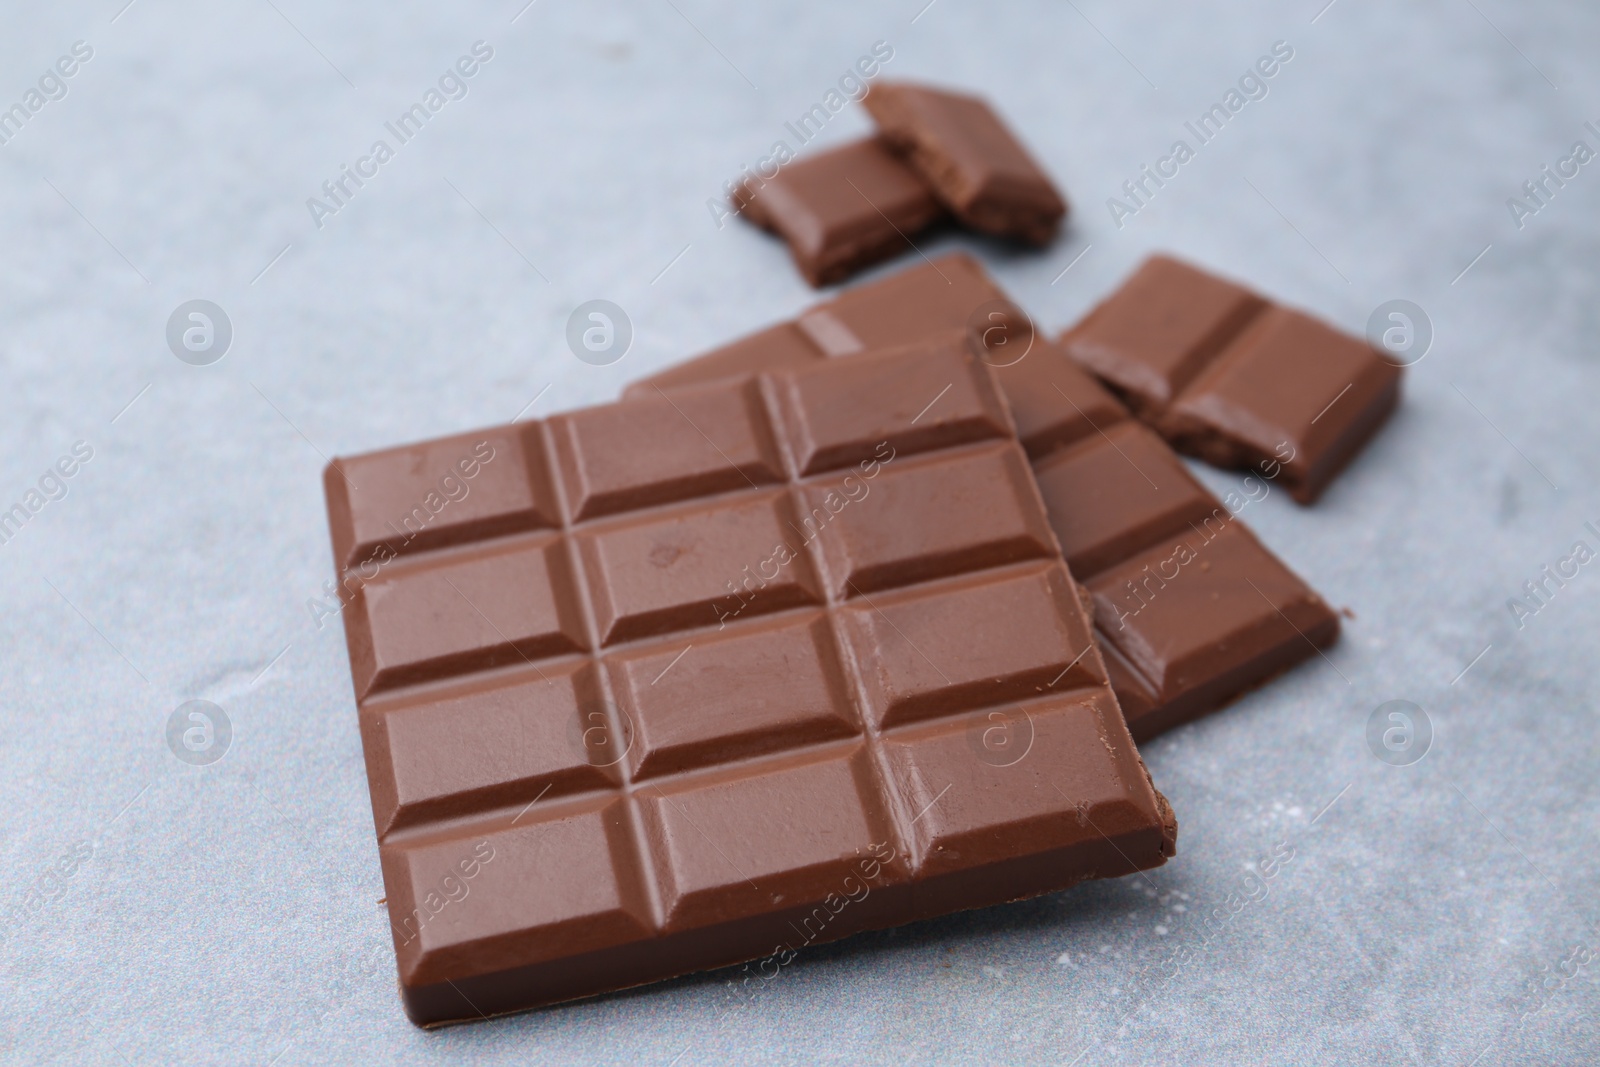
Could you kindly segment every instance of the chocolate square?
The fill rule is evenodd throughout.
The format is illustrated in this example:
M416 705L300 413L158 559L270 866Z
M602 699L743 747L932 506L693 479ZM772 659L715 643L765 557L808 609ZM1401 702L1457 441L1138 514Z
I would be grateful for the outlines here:
M945 912L1006 901L1161 864L1175 849L1176 822L1145 773L1106 680L1086 606L1068 574L993 375L971 352L947 345L935 351L853 357L561 415L542 422L333 462L324 476L343 587L354 591L345 616L403 999L421 1025L460 1021L586 996ZM382 521L456 468L456 454L498 441L471 490L432 518L450 537L381 556L350 555L351 544L387 553Z

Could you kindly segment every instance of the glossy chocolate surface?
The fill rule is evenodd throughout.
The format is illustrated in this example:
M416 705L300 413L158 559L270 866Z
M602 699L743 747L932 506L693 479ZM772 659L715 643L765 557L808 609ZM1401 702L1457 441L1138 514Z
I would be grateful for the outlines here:
M1003 349L990 349L985 357L1005 393L1053 531L1075 578L1096 597L1096 638L1133 737L1142 740L1221 706L1337 639L1338 617L1309 587L1257 541L1234 515L1244 498L1219 500L1193 477L1170 446L1065 354L1064 347L1031 335L1031 345L1022 359ZM851 290L802 314L798 331L813 339L812 361L898 345L903 353L937 359L982 335L969 328L974 314L1009 302L972 259L951 255ZM791 367L798 358L790 333L776 327L630 387L629 395L647 394L660 379L676 384L713 380L778 362ZM1224 288L1208 285L1198 289L1194 306L1178 308L1164 321L1129 321L1126 333L1164 342L1168 367L1182 367L1184 354L1228 317ZM1173 560L1182 537L1195 541L1193 566ZM785 336L781 349L756 339Z
M834 283L871 264L912 249L911 239L945 213L925 180L890 151L878 138L871 137L789 162L771 179L749 179L735 190L734 203L744 218L784 238L801 273L814 287Z
M980 98L917 84L878 81L863 100L878 125L880 135L932 185L941 200L964 225L979 231L1041 245L1052 240L1068 207L1050 179L991 107Z
M1401 370L1360 338L1348 336L1304 314L1275 305L1233 283L1167 257L1153 257L1063 339L1073 358L1118 390L1136 412L1179 449L1221 466L1272 472L1300 503L1312 503L1390 414L1399 399Z
M1176 822L1149 782L1111 691L1085 603L1067 571L993 374L958 343L931 351L868 355L641 398L523 424L334 461L325 478L371 793L405 1007L420 1025L471 1020L785 952L856 932L1046 892L1159 864L1174 853Z

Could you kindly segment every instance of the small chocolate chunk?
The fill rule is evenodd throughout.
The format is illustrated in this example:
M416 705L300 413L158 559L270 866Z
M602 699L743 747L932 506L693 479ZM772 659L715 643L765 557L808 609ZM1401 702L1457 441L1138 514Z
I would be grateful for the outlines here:
M1247 469L1278 479L1301 504L1311 504L1391 414L1400 396L1401 369L1361 339L1346 335L1304 314L1272 304L1244 288L1176 260L1154 256L1062 340L1072 357L1123 395L1138 416L1160 431L1176 448L1220 466Z
M877 82L863 101L877 123L881 134L934 188L940 199L962 224L979 231L1043 246L1053 238L1068 206L1049 178L989 105L977 97L910 83Z
M913 248L912 238L944 214L929 185L874 136L788 163L771 179L748 179L734 191L734 206L753 223L784 238L801 273L815 287L842 280L858 270Z

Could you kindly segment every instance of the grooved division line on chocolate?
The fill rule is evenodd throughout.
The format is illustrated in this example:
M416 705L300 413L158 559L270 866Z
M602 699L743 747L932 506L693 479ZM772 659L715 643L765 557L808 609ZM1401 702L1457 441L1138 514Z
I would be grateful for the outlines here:
M587 661L590 665L589 679L600 691L611 735L620 741L630 734L622 720L625 714L614 687L616 681L605 667L621 650L634 655L641 649L665 644L677 630L626 641L606 643L601 631L593 595L602 585L590 571L590 562L576 548L576 537L595 529L626 523L632 512L604 515L593 520L573 520L578 507L558 466L549 426L543 424L528 445L539 444L542 448L525 448L525 458L533 467L545 466L536 473L558 493L558 532L563 538L554 547L566 547L565 562L571 568L571 591L576 598L587 640L587 653L557 653L554 658L557 662ZM641 786L631 762L624 757L613 765L620 780L609 789L627 802L627 820L634 831L634 866L643 878L657 928L663 922L661 888L657 883L650 847L642 837L644 817L638 808L639 795L658 795L687 819L688 815L661 788L684 778L693 779L714 773L715 765L704 765L655 777L648 787ZM950 676L913 640L876 599L853 581L846 581L844 590L837 590L833 581L820 581L821 603L813 608L796 608L768 617L795 616L818 610L836 655L854 657L854 645L846 635L842 615L852 603L864 603L950 686ZM871 710L875 703L865 693L855 693L853 703L862 716L853 729L875 768L875 784L896 815L885 828L900 854L910 854L909 809L896 788L882 744L882 732L897 726L879 726ZM838 469L826 470L806 478L798 472L797 461L787 445L781 445L778 456L786 475L787 490L784 496L796 514L806 514L805 487L837 477ZM549 661L553 656L531 656L446 574L445 579L462 602L493 629L502 644L510 647L550 685L555 683L537 661ZM759 439L782 443L789 440L782 424L783 415L766 392L757 392L758 402L748 408ZM760 486L674 399L661 395L728 465L739 472L753 493L764 493L777 486ZM451 835L464 838L496 825L496 814L506 806L502 800L493 800L478 808L467 819L466 829L452 830ZM454 558L471 552L479 542L469 534L466 540L438 549L420 549L408 556L408 566L426 565L437 555ZM822 577L829 573L829 564L822 554L822 535L802 536L802 551L812 571ZM932 454L970 454L990 447L990 439L972 443L957 443L947 446L929 445L906 459L911 462ZM908 589L931 582L945 582L972 571L968 565L912 581L895 583L891 590ZM947 715L962 715L987 704L962 699L956 708L932 717L920 715L906 726L920 726ZM552 784L534 779L529 785L543 785L539 791L511 820L519 823L533 805L551 791ZM693 499L646 507L640 514L669 513L693 504ZM384 840L398 843L415 837L419 830L430 830L425 821L420 827L386 833ZM1050 682L1051 689L1080 662L1092 646L1088 646ZM955 384L950 381L913 421L918 422ZM838 741L806 742L802 749L837 749ZM777 761L796 751L789 747L766 753L765 761ZM659 681L693 646L692 640L654 680ZM729 866L754 887L758 883L728 857ZM1032 566L1025 561L997 566L1005 572ZM859 666L847 674L858 686L864 674ZM381 705L395 698L395 693L376 694ZM559 798L564 802L595 790L588 789ZM873 499L863 499L852 507L874 507ZM462 670L452 669L450 677L462 677ZM504 536L491 536L489 542L504 541ZM917 817L924 816L929 807L924 805ZM412 686L403 686L398 692L403 695ZM802 534L789 519L789 527ZM745 490L738 490L732 496L742 496ZM719 854L724 850L712 840ZM886 461L885 472L894 469ZM432 680L423 685L438 685ZM991 565L980 569L996 569Z
M1273 302L1240 285L1174 259L1154 255L1061 339L1073 357L1126 399L1136 415L1159 431L1174 447L1221 467L1258 470L1275 479L1301 504L1311 504L1380 427L1398 403L1403 371L1364 339L1349 336L1305 314Z
M971 348L864 356L344 460L371 491L353 502L334 470L325 475L342 577L370 551L391 557L388 517L422 496L419 526L446 505L433 490L436 466L461 472L456 482L437 481L456 505L382 572L360 565L345 615L375 817L407 1010L424 1025L514 1010L759 956L800 927L803 943L1064 887L1170 857L1176 828L1125 731L1004 399ZM873 901L831 926L840 876L867 881ZM994 747L994 723L1028 723L1026 746ZM1083 805L1122 839L1114 850L1082 819Z
M1051 382L1052 386L1096 431L1109 444L1149 483L1152 489L1160 490L1155 481L1126 454L1105 432L1099 425L1094 423L1077 403L1070 398L1060 387L1059 383Z
M740 474L752 489L760 489L743 469L733 462L716 442L684 412L681 407L664 392L658 388L656 392L672 406L684 420L711 445L736 473Z
M1057 343L1037 342L1028 359L999 366L987 358L1008 398L1054 528L1074 573L1096 603L1095 632L1135 739L1142 739L1216 707L1304 658L1303 641L1318 652L1338 635L1338 619L1307 586L1258 543L1227 505L1201 486L1164 442L1131 418L1128 410L1066 357L1066 347L1096 324L1093 313ZM810 309L791 324L780 324L668 370L628 391L728 380L772 366L787 367L892 348L933 354L950 348L958 335L980 348L971 317L995 301L1012 304L971 258L956 255L941 258L938 275L922 266L856 288ZM1265 303L1240 290L1234 305L1218 308L1196 329L1220 349L1257 317ZM1233 647L1235 660L1216 657L1207 667L1174 651L1203 633L1219 654ZM1264 615L1282 630L1272 634L1260 610L1237 602L1245 575L1270 589ZM1174 551L1202 554L1199 568L1182 569L1166 582L1153 572ZM1119 487L1120 463L1132 467L1141 480ZM1167 588L1171 580L1193 586L1184 608L1184 590ZM1135 614L1143 636L1123 633ZM1146 615L1150 593L1159 593L1162 604ZM1252 606L1264 593L1260 585L1247 598Z
M504 644L516 650L522 657L540 676L548 685L551 681L535 661L529 657L509 639L493 620L472 602L447 575L444 579L462 600L500 635Z
M938 673L949 684L950 680L943 670L906 636L899 626L873 602L869 596L851 583L850 588L866 602L880 618L887 622L912 649Z

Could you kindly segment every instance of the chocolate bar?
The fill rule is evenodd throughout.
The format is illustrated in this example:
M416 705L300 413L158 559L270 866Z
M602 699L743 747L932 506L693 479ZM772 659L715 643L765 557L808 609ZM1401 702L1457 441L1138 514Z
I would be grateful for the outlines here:
M808 944L1158 866L1175 852L1176 821L1149 780L1118 710L1083 602L1066 568L992 372L962 347L811 364L332 462L324 478L368 774L404 1004L419 1025L466 1021L767 956L785 962Z
M1068 206L1047 175L988 104L979 98L914 83L876 82L862 101L875 120L882 138L929 182L942 202L962 224L979 231L1043 246L1053 239Z
M736 186L732 202L742 216L764 229L783 237L801 274L816 288L840 280L863 268L912 248L911 238L945 214L927 183L874 136L786 164L773 178L750 178Z
M1342 333L1305 314L1273 304L1238 285L1166 256L1149 258L1130 279L1072 330L1067 346L1071 357L1113 387L1141 417L1180 450L1222 467L1277 471L1290 495L1300 503L1312 503L1377 430L1399 402L1401 370L1363 340Z
M1318 595L1268 551L1235 516L1249 498L1235 493L1220 501L1195 480L1166 442L1131 418L1121 402L1065 357L1062 346L1037 337L1022 358L997 353L986 325L994 314L1013 324L1026 318L971 258L956 254L847 292L802 314L796 323L775 326L628 387L630 397L754 371L903 345L902 354L948 357L950 347L972 343L995 369L1069 567L1093 600L1097 640L1131 733L1139 741L1217 708L1315 653L1338 636L1339 620Z

